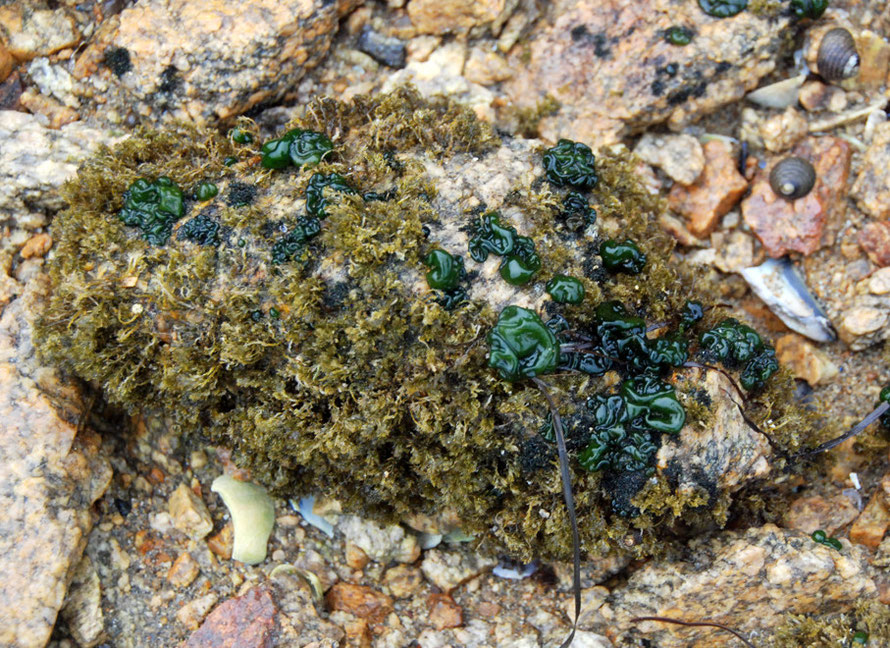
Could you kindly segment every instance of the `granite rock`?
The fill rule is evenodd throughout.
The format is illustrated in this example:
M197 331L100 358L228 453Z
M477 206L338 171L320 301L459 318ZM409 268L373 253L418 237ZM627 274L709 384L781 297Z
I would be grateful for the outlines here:
M338 19L358 4L357 0L324 1L320 0L216 0L206 3L187 0L148 0L128 7L110 20L81 55L74 75L85 82L85 93L103 97L103 117L111 119L113 110L121 117L133 108L140 119L155 121L182 119L202 124L229 119L262 102L280 99L297 83L307 70L318 64L327 53L338 26ZM130 69L117 76L105 66L95 67L109 48L123 48L129 53Z
M861 210L876 218L887 219L890 215L890 122L886 122L875 129L872 141L863 158L859 173L850 192Z
M344 515L338 519L336 527L346 538L349 542L353 543L365 553L371 560L384 564L394 561L404 563L413 563L420 555L420 548L415 535L407 533L404 528L398 525L383 525L352 515Z
M84 555L74 572L64 607L61 611L61 617L65 620L68 629L80 648L92 648L102 642L104 630L104 618L101 605L101 587L99 577L88 556Z
M803 379L811 386L826 383L838 375L838 368L827 354L800 336L792 333L780 337L775 343L777 358L782 366L788 366L796 378Z
M704 389L713 403L712 422L706 426L686 425L676 437L666 437L656 456L656 470L679 479L678 489L682 491L700 489L712 490L715 486L722 492L734 492L751 480L764 477L769 472L772 453L768 440L746 423L739 408L726 394L734 394L734 388L726 376L719 372L694 369L676 376L678 386L686 382Z
M504 87L512 101L531 108L549 94L563 106L555 115L542 119L540 127L542 138L554 141L561 137L583 141L594 148L614 142L629 131L639 131L650 125L665 122L675 130L724 105L735 102L758 85L760 79L774 70L789 19L787 15L758 15L748 10L725 20L707 17L694 2L677 3L670 0L645 0L631 3L620 0L589 2L585 0L561 0L549 4L549 20L539 21L527 40L527 47L513 49L510 62L516 74ZM675 47L664 39L665 30L676 24L695 25L696 33L690 45Z
M697 139L687 134L671 134L661 135L649 133L645 133L634 148L634 153L647 163L660 168L673 180L684 185L691 185L698 179L704 169L705 161L704 153L701 145Z
M726 214L739 200L749 185L737 170L736 163L728 145L718 139L706 143L703 148L704 160L704 168L700 177L688 186L677 184L672 187L668 200L670 208L687 219L689 231L698 237L706 236L716 228L720 217Z
M472 29L489 27L494 32L498 32L518 3L514 0L412 0L408 3L407 10L413 24L419 33L428 34L465 33Z
M861 350L890 337L890 305L884 296L862 295L857 298L852 306L846 309L838 328L839 337L849 345L852 350Z
M825 531L829 536L833 536L837 531L856 519L860 513L850 499L842 494L826 497L816 495L800 497L792 501L783 519L783 524L790 529L798 530L806 534L810 534L819 529Z
M816 173L816 181L812 190L801 198L790 201L776 195L770 186L769 175L773 167L783 158L774 158L756 176L749 196L742 201L742 216L760 240L769 256L777 258L794 251L807 255L832 242L835 232L841 225L846 208L844 199L851 160L851 146L842 139L826 136L817 138L807 138L794 147L792 154L811 161Z
M890 266L890 219L885 221L871 222L866 224L860 232L858 236L858 241L860 246L874 263L882 267Z
M191 539L199 540L205 537L213 528L213 522L209 512L203 500L184 484L180 484L170 497L168 503L168 510L174 526Z
M90 508L106 489L111 478L111 470L98 447L98 440L87 431L79 432L77 424L84 406L78 390L62 381L54 370L40 365L34 354L26 313L39 306L38 295L31 284L23 296L4 307L0 321L0 453L3 458L3 468L0 472L0 570L4 574L0 589L0 645L16 648L42 648L49 639L55 619L65 600L66 591L82 555L93 520Z
M63 49L76 46L82 38L80 23L84 21L85 16L66 7L61 7L54 9L36 8L27 3L14 2L0 7L0 40L14 57L23 62L39 56L46 56Z
M863 510L850 528L849 536L851 541L875 549L879 546L890 524L890 472L883 477Z
M736 645L737 640L712 628L692 628L653 622L630 624L630 619L639 616L660 616L693 621L706 619L732 627L744 635L755 630L764 633L785 622L785 614L829 614L851 609L857 601L876 595L874 573L861 549L845 542L841 552L819 544L806 535L767 525L742 532L725 532L714 538L692 542L685 560L651 562L631 575L626 585L615 590L600 610L603 620L602 630L611 640L626 639L630 634L647 639L661 648L699 648Z
M111 144L118 140L112 134L75 122L56 130L45 128L34 115L12 111L0 111L0 140L4 143L0 150L0 183L5 188L0 194L0 226L15 226L29 231L44 226L51 214L63 207L64 203L56 190L77 170L78 162L101 144Z
M444 592L449 592L461 584L471 579L497 564L497 560L468 551L445 551L437 549L426 551L421 565L421 569L426 579L435 585Z
M242 595L228 600L216 607L206 618L199 629L193 633L183 644L183 648L267 648L272 645L272 637L278 610L270 591L258 585Z
M760 135L767 150L775 153L782 152L792 147L808 133L808 123L805 117L793 107L789 106L784 112L772 116L764 120L760 125Z
M366 620L371 624L381 623L393 609L393 602L390 597L367 586L357 585L349 583L341 582L334 585L326 594L327 605L333 610L344 611Z

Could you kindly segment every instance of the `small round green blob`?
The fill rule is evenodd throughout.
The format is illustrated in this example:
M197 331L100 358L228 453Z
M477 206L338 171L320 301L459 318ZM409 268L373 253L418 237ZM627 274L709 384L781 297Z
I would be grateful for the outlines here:
M541 263L539 258L535 253L529 256L511 255L506 257L501 264L499 270L501 277L508 283L512 285L525 285L531 280L540 268Z
M863 631L858 631L852 635L852 644L865 645L868 643L869 636L867 632Z
M260 321L263 317L263 312L260 310L255 310L251 312L251 319L255 322L256 322Z
M665 33L665 40L669 43L676 46L684 46L689 44L692 40L693 35L690 30L682 26L674 25L667 29Z
M230 130L228 134L233 141L240 144L248 144L253 142L253 135L249 132L239 127L235 127Z
M282 169L291 165L299 167L303 165L315 165L321 162L333 149L333 144L326 135L311 130L293 129L280 138L270 140L264 143L261 149L261 164L264 168L275 169Z
M233 156L228 156L223 159L223 164L228 167L232 166L238 162L238 158Z
M245 239L241 238L240 238L237 243L239 247L244 247L247 245L247 241Z
M725 18L734 16L747 8L748 0L698 0L700 8L707 14L716 18Z
M613 239L609 239L601 244L600 253L605 269L614 272L622 272L630 274L640 274L646 263L646 256L633 241L628 239L620 243Z
M209 200L218 195L219 189L215 183L207 181L204 181L198 184L194 192L194 198L199 201L202 202Z
M583 283L576 278L563 275L556 275L546 284L545 289L554 301L561 303L580 304L585 295L585 289Z
M879 395L879 404L885 402L890 403L890 386L885 386L881 391ZM880 423L890 430L890 410L889 410L880 417Z
M820 529L818 529L813 532L811 536L814 541L821 544L825 542L827 535L825 531Z
M818 19L823 15L829 5L829 0L791 0L790 6L795 15L800 18Z
M838 551L841 551L843 547L841 542L836 538L830 537L825 540L824 544Z
M486 338L490 346L489 357L489 366L497 370L503 379L513 382L551 372L556 368L560 354L558 341L554 334L545 324L535 312L515 305L510 305L502 310L497 322Z
M291 164L289 152L290 141L285 138L270 140L264 143L261 148L261 164L263 168L272 169L281 169L285 168Z
M280 317L280 311L276 308L275 307L271 307L269 311L269 314L271 318L275 319L279 319Z
M435 249L426 255L423 261L430 270L426 274L426 278L429 288L447 291L456 288L464 272L462 259L453 255L442 249Z

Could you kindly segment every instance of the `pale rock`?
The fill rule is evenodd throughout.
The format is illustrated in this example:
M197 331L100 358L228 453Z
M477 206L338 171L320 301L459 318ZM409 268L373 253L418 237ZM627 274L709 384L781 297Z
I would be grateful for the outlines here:
M863 157L859 173L849 193L856 201L860 209L875 218L886 219L890 216L890 121L876 126L872 141Z
M484 86L488 86L508 79L514 74L505 58L499 53L487 47L475 46L470 49L462 74L471 82Z
M176 619L187 628L191 630L197 630L204 619L216 603L218 599L218 595L212 592L192 600L181 607L176 613Z
M103 637L104 627L104 618L101 605L102 601L100 579L89 558L84 556L75 570L69 589L65 604L61 611L61 616L64 620L71 635L81 648L92 648L100 643Z
M808 123L806 118L793 107L789 106L785 111L768 118L760 124L760 134L766 149L772 152L782 152L791 148L808 133Z
M697 138L686 134L656 134L647 132L641 138L634 149L634 153L647 163L660 168L671 178L675 181L685 185L691 185L700 177L705 165L705 157L702 147Z
M495 31L506 20L517 3L512 0L410 0L407 9L412 22L420 33L437 34L456 32L466 32L474 28L495 25Z
M782 366L788 366L796 378L802 379L812 386L828 382L838 375L839 371L828 355L798 335L791 333L783 336L777 340L775 345L777 358Z
M50 63L49 59L41 57L31 61L27 68L29 76L37 86L42 94L52 96L65 105L71 108L79 108L79 102L73 93L74 89L74 79L62 65L54 65Z
M168 504L168 511L176 528L191 539L196 540L203 539L213 528L213 522L206 505L202 499L197 495L186 484L180 484L169 497Z
M383 525L352 515L344 515L338 519L336 527L348 540L359 548L373 561L384 564L394 561L404 563L414 562L420 556L420 549L415 535L407 533L404 528L398 525Z
M839 336L854 350L860 350L883 338L882 333L890 323L890 310L886 307L862 305L853 307L846 311L838 328Z
M869 279L868 284L869 291L873 294L878 295L882 295L890 293L890 267L885 267L874 272Z
M421 569L426 579L445 592L449 592L459 585L471 579L498 564L496 559L471 552L455 551L445 551L437 549L431 549L425 553L421 565Z
M112 477L111 469L99 449L99 440L87 430L78 433L77 427L84 405L76 386L61 381L58 373L40 364L35 355L26 314L39 308L38 282L31 282L22 296L5 307L0 318L0 455L4 464L0 474L0 589L0 645L11 648L42 648L48 642L56 616L63 605L68 585L81 558L93 520L91 506L105 491Z
M71 10L66 8L50 9L31 9L27 3L13 3L0 7L0 39L12 55L21 61L26 61L39 56L46 56L68 47L75 47L81 41L81 34Z
M633 573L625 584L615 588L602 608L603 622L597 629L619 645L633 637L644 637L661 648L713 648L717 636L711 628L694 628L651 622L632 624L629 619L640 616L705 619L731 627L746 635L754 630L767 637L772 629L786 622L787 614L821 614L827 609L839 612L852 609L857 602L877 596L875 572L868 563L866 554L858 547L845 544L842 552L823 546L800 532L782 530L772 524L742 532L728 531L711 538L691 541L682 560L651 561Z

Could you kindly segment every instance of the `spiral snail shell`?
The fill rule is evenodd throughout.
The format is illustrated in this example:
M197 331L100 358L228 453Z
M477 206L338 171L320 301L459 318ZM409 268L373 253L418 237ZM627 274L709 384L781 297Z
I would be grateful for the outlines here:
M846 79L857 74L859 66L859 57L853 36L846 29L838 27L830 30L822 37L817 53L817 66L819 74L827 80L832 81Z
M782 160L775 165L770 174L769 179L772 190L778 195L788 200L795 200L808 194L815 184L816 174L812 164L803 158L797 157L789 157Z

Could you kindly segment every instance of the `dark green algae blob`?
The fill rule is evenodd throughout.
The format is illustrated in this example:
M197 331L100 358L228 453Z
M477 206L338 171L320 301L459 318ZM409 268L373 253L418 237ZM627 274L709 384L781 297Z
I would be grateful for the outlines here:
M581 281L573 277L562 275L556 275L547 283L545 289L554 301L561 303L579 304L583 301L585 293L584 285Z
M173 224L185 214L182 190L168 177L162 176L153 180L140 178L133 182L124 195L124 205L117 216L124 224L141 229L145 240L154 245L162 245L166 243L172 231Z
M437 161L468 153L483 160L499 141L469 110L442 99L424 100L408 88L389 95L356 98L351 104L320 98L288 129L324 133L327 124L338 124L335 152L314 166L269 171L242 153L239 165L226 165L243 147L230 138L181 126L163 131L139 130L113 150L100 149L63 190L69 207L53 220L54 253L47 262L51 288L34 334L43 358L102 388L107 399L132 411L157 404L174 430L232 448L234 458L274 491L291 496L318 491L341 501L347 509L391 521L452 509L485 548L522 557L571 555L571 534L562 502L555 448L545 442L533 458L522 454L546 419L547 403L526 377L541 370L566 418L585 411L587 399L615 384L593 354L554 354L552 339L527 318L518 328L544 337L549 353L533 357L523 339L504 339L502 367L512 382L490 367L486 338L499 316L486 302L469 300L449 312L424 284L424 258L437 241L424 237L424 226L434 231L443 217L430 203L437 190L416 158L426 155ZM598 184L589 193L602 221L620 223L627 235L645 242L649 261L639 277L612 276L597 284L585 278L586 303L562 306L573 326L601 329L596 342L615 346L621 358L635 359L655 352L639 340L637 324L616 323L593 308L600 300L618 300L629 318L675 321L693 286L691 273L669 263L670 239L657 225L658 205L634 176L632 156L606 152L597 157ZM613 515L602 471L588 472L575 462L573 468L583 546L591 554L622 547L628 533L642 538L632 551L641 556L662 550L665 530L678 515L687 523L715 523L699 497L675 492L665 480L645 487L632 499L641 513L632 519ZM164 176L179 188L212 177L224 195L233 181L257 187L256 200L240 207L215 197L201 207L206 219L174 209L163 213L183 218L182 233L155 245L118 218L128 190L141 177L150 185ZM556 229L562 207L559 197L520 185L512 195L528 214L528 238L542 243L536 251L548 273L583 276L581 261L564 250ZM395 189L398 200L380 201L328 189L325 220L307 218L303 198L313 173L343 175L358 189ZM792 449L799 446L797 426L776 431L774 441ZM585 367L590 372L548 371L566 361ZM618 338L611 330L627 326L635 334ZM147 199L132 207L160 206L161 200ZM771 413L761 409L751 414L760 423Z
M698 0L700 8L707 14L713 17L720 18L725 18L734 16L746 9L748 4L748 0Z

